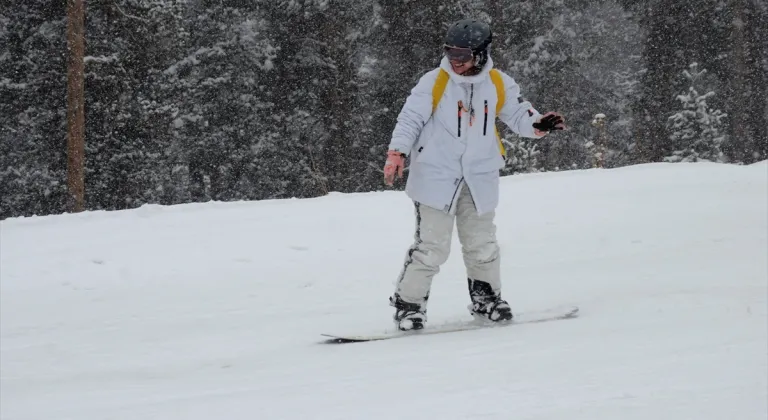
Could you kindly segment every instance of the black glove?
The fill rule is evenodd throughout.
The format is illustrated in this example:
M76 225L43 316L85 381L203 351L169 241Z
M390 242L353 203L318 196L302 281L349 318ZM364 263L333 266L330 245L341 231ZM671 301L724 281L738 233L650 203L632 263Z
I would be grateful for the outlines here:
M559 113L553 112L548 112L542 117L540 121L533 124L533 127L538 130L544 132L549 132L555 130L561 130L565 129L564 118Z

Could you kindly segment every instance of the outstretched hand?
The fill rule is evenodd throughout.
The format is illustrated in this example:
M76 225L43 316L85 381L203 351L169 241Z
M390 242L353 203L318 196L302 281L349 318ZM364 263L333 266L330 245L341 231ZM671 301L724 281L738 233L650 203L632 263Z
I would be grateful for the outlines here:
M565 122L564 117L560 114L556 112L548 112L533 124L535 130L535 134L540 136L548 133L554 130L565 130Z

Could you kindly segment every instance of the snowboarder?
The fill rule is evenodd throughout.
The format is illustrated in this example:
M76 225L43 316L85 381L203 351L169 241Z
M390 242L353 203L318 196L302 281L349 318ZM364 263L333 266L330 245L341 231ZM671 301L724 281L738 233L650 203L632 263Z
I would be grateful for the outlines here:
M512 77L494 68L490 53L492 34L489 24L476 20L466 19L452 24L445 35L444 54L439 66L423 75L408 97L398 117L388 149L384 172L385 184L392 186L396 175L402 178L406 156L411 159L405 193L415 202L416 227L415 239L408 251L389 304L396 309L393 319L400 330L422 329L427 320L426 309L432 280L449 256L454 222L456 225L466 269L472 313L494 321L511 320L513 316L510 306L501 296L500 260L494 218L499 196L499 171L505 164L504 149L496 130L495 121L497 117L521 137L541 138L551 131L565 129L563 116L553 111L542 115L521 97L520 88Z

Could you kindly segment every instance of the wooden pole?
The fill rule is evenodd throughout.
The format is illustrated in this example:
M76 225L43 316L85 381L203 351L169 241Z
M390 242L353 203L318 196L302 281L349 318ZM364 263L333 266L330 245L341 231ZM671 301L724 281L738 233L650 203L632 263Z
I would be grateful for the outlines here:
M69 208L71 212L80 212L84 210L84 76L84 11L83 0L68 0L67 16L68 14L67 29L68 59L67 90L67 149Z

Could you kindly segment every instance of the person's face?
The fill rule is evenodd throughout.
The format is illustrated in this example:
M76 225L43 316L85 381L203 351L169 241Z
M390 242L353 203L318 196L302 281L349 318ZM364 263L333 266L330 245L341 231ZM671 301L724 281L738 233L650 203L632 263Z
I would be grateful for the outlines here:
M474 57L470 48L458 48L446 46L443 51L448 58L453 70L457 74L462 75L474 66Z

